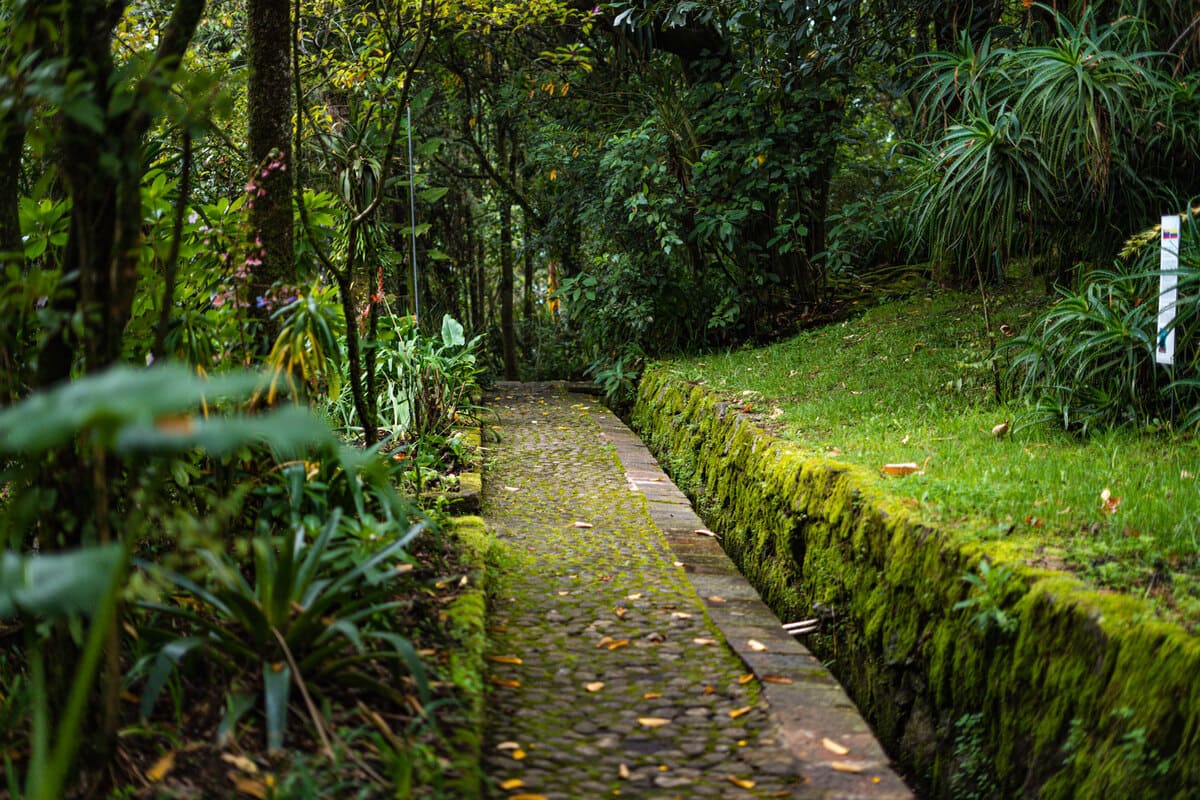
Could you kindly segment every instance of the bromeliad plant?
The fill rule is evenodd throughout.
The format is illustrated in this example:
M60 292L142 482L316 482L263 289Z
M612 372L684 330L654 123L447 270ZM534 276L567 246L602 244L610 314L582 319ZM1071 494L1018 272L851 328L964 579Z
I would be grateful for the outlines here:
M141 699L141 716L148 717L170 675L190 652L204 653L233 677L219 735L231 736L240 717L255 705L247 686L260 684L268 749L278 749L283 745L293 684L300 690L318 735L328 750L329 745L317 707L329 688L361 688L402 703L405 694L390 684L390 673L380 671L380 665L397 664L405 668L414 680L422 705L428 706L428 686L420 660L409 640L389 630L385 618L407 602L395 599L394 578L402 570L406 546L425 528L424 523L413 525L366 559L356 558L356 541L346 535L340 510L335 510L323 524L311 518L296 522L289 537L256 536L250 543L253 580L244 577L242 563L232 555L201 551L198 555L206 576L203 580L141 564L147 570L161 575L174 593L174 601L144 602L141 606L183 625L185 636L167 636L153 663Z

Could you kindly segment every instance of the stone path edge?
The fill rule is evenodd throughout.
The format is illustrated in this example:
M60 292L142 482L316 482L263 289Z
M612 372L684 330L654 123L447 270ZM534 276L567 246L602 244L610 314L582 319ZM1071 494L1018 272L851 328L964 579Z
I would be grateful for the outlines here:
M614 415L598 418L603 438L614 447L632 491L643 493L652 517L719 631L757 679L770 713L779 727L784 744L801 763L808 785L822 792L828 799L875 798L890 800L915 796L891 766L891 762L870 727L839 683L811 652L783 630L782 624L725 553L716 537L707 530L685 495L671 482L640 438ZM847 750L843 755L835 752L839 746Z

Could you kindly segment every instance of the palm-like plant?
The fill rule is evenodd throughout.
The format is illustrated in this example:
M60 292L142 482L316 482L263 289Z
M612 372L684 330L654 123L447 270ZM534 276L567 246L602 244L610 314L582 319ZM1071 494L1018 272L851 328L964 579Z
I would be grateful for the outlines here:
M1021 231L1021 224L1036 208L1045 206L1053 197L1051 169L1039 150L1037 138L1023 130L1019 116L1003 106L994 107L985 96L975 99L976 108L967 122L952 126L934 147L924 149L920 165L923 184L916 198L917 228L926 231L936 253L973 261L977 267L995 257L1003 267Z
M382 625L383 617L404 603L394 599L392 583L407 545L425 528L416 524L364 561L352 557L352 544L342 532L340 510L335 510L317 532L304 523L297 524L290 538L281 542L260 535L252 541L253 583L243 575L240 563L230 555L200 552L208 579L202 583L175 572L155 570L185 599L181 602L146 602L143 607L184 623L193 634L168 637L154 661L142 697L141 714L148 716L172 671L190 651L201 649L235 675L234 686L247 678L261 683L268 748L282 747L292 686L300 687L316 721L310 693L320 696L329 685L369 688L380 696L403 700L403 695L363 667L368 664L401 663L414 677L423 701L428 702L428 688L420 662L410 642ZM238 716L253 706L235 692L221 730L231 730Z
M1015 84L1022 88L1015 105L1029 122L1029 129L1041 140L1046 160L1059 176L1077 181L1102 198L1109 189L1114 163L1124 157L1132 133L1141 127L1142 111L1159 87L1159 75L1148 66L1154 54L1135 49L1142 43L1137 22L1129 17L1104 26L1095 22L1094 8L1086 9L1077 25L1058 15L1060 34L1047 45L1009 51L1005 60L1011 67Z

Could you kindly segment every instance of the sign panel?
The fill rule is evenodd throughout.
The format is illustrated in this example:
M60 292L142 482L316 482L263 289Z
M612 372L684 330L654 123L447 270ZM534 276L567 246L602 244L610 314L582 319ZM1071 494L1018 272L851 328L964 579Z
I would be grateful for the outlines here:
M1170 365L1174 364L1175 344L1174 320L1176 316L1181 220L1178 214L1162 216L1161 229L1160 262L1160 286L1158 320L1158 329L1156 341L1156 360L1158 364Z

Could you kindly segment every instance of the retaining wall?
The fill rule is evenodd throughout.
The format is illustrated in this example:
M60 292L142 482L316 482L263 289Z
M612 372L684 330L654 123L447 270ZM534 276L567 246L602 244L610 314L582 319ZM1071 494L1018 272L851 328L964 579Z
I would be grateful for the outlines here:
M1145 798L1200 797L1200 638L1181 627L1153 619L1149 607L1134 597L1091 590L1069 574L1030 566L1020 544L962 542L953 531L919 525L900 502L864 488L862 468L808 456L763 431L721 399L656 367L642 378L632 423L722 539L725 549L776 612L786 620L821 616L823 630L807 642L843 682L892 755L932 797ZM963 580L977 571L982 558L1009 574L985 592ZM979 597L970 608L954 609L956 602Z

